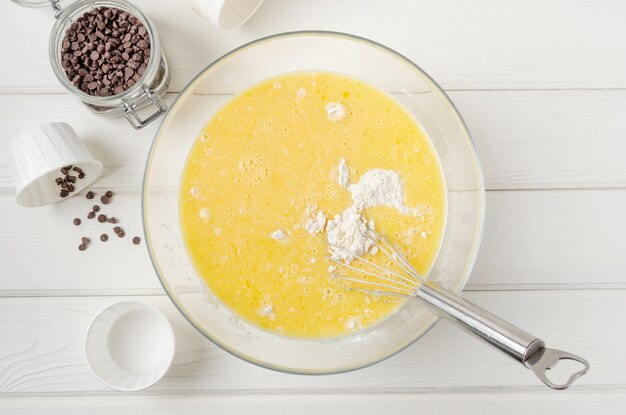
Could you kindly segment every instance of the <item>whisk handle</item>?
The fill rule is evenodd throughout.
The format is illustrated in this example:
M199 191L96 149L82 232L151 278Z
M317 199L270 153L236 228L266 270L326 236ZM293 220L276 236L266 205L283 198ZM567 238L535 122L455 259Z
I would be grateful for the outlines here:
M416 296L430 307L437 314L453 321L480 339L511 357L533 371L540 380L553 389L566 389L577 379L589 370L589 364L585 359L563 351L546 348L545 343L539 338L515 326L474 304L440 287L432 282L426 282L417 289ZM555 384L547 378L545 372L556 365L562 359L574 360L580 363L585 367L571 375L569 379L563 384Z

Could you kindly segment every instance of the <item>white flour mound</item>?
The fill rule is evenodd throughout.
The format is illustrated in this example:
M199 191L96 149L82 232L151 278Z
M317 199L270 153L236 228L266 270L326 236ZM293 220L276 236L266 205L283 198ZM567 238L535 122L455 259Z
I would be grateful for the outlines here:
M326 226L327 222L327 218L321 210L319 210L314 218L308 220L305 226L305 228L309 234L316 234L322 232ZM309 211L315 208L309 207Z
M401 213L408 213L409 209L404 204L405 193L404 188L404 184L398 173L392 170L376 169L370 169L360 179L358 183L349 186L348 188L352 195L354 203L359 209L363 209L376 206L385 205L397 208Z
M199 215L200 219L204 222L208 221L209 217L210 217L209 210L206 208L201 208L199 211Z
M343 187L348 187L349 180L349 176L350 172L345 159L341 159L341 160L338 166L338 178L337 180L339 184Z
M341 260L349 264L356 256L360 257L367 253L374 255L379 251L377 245L368 235L368 226L373 230L375 226L371 220L368 225L363 214L363 209L384 205L396 208L405 215L413 210L406 207L404 203L405 193L404 184L399 174L393 170L377 169L372 169L365 172L356 184L348 185L350 171L345 159L341 159L338 168L338 183L349 190L354 202L341 213L336 215L332 220L326 221L326 216L319 210L315 219L310 219L306 225L307 230L312 234L325 231L331 257L335 260ZM307 214L312 215L311 207L307 210Z
M270 237L276 240L284 240L286 237L287 236L283 229L278 229L276 230L270 234Z
M347 115L346 109L341 103L329 102L325 107L328 119L333 122L337 122L343 120Z
M371 249L375 245L374 241L367 236L367 223L363 217L361 211L353 205L346 209L341 214L337 214L333 220L329 220L326 226L326 234L331 256L334 260L342 260L349 264L356 256L362 256Z
M314 205L307 208L306 213L309 218L305 226L308 233L313 235L325 231L329 252L333 260L342 261L348 264L356 257L361 257L367 253L374 255L379 251L375 241L368 236L368 227L373 230L374 226L373 221L367 222L363 214L364 209L383 205L393 207L405 214L412 212L416 209L409 209L404 203L405 193L404 184L400 176L396 171L381 169L372 169L365 172L357 183L349 185L350 171L345 159L341 159L338 168L338 183L349 190L353 200L352 204L341 213L335 215L333 219L327 219L326 215Z

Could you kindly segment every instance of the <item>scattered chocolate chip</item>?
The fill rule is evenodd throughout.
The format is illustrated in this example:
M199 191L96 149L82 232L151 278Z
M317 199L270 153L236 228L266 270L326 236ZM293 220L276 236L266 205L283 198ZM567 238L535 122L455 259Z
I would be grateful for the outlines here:
M55 183L58 185L62 185L61 184L63 181L64 180L60 177L58 177L55 179Z
M67 175L69 170L68 169L67 167L62 167L64 168L60 168L62 169L60 170L63 175Z
M100 199L101 203L105 205L109 203L110 200L109 199L106 195L103 195Z
M68 196L69 194L69 192L67 190L63 189L62 191L61 189L59 196L60 194L60 197L64 198Z
M87 213L87 218L90 219L97 218L98 222L115 224L120 221L114 216L108 217L104 214L97 214L101 209L99 205L93 205L92 210ZM117 236L119 238L124 238L126 235L124 229L119 226L114 226L113 231ZM104 193L101 199L104 204L110 203L113 193L113 192L109 190ZM88 248L90 241L88 237L82 237L81 241L82 241L78 248L82 251ZM99 239L103 242L109 241L109 236L106 232L99 235ZM96 194L92 191L87 191L85 194L86 199L93 199ZM73 177L75 176L66 175L65 179L59 178L69 187L71 185L69 177ZM131 241L135 245L139 245L142 239L138 236L134 236ZM73 224L77 226L83 224L79 217L73 219ZM69 195L69 191L65 189L61 190L66 196ZM67 166L68 171L73 166ZM72 169L73 171L77 171L78 167Z
M67 186L67 190L68 192L72 192L76 189L75 188L72 184L68 184Z
M75 183L76 181L76 176L74 176L68 175L67 177L66 175L66 180L72 183Z

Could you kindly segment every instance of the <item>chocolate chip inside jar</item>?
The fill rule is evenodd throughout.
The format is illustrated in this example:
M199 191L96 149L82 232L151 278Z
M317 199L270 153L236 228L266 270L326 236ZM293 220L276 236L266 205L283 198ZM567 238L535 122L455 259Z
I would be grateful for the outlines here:
M130 88L141 79L149 62L151 54L151 41L147 29L137 17L126 11L112 7L97 7L83 14L66 31L61 46L62 67L68 79L79 89L88 95L103 97L120 94Z

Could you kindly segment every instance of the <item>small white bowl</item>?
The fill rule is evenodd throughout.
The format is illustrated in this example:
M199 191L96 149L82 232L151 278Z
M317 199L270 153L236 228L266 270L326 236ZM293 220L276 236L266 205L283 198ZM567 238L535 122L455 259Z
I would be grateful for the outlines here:
M125 301L108 306L95 317L87 330L85 342L85 355L92 372L106 385L119 391L138 391L148 388L161 379L170 367L174 355L175 343L173 331L169 322L161 312L151 305L136 301Z

